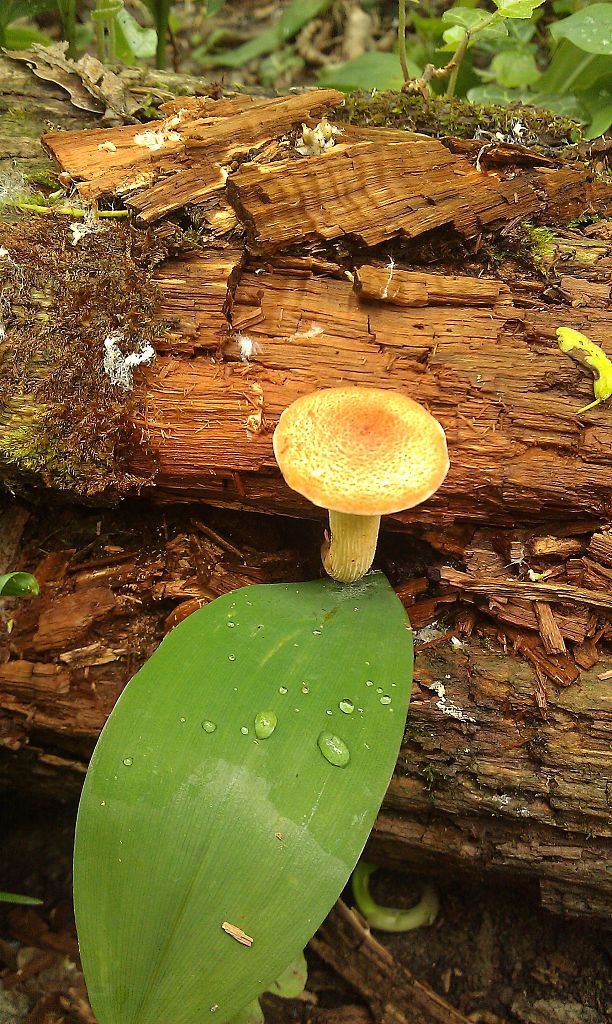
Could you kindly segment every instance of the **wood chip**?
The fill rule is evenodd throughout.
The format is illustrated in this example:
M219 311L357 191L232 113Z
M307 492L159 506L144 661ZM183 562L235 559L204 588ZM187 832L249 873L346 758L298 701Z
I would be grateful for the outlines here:
M566 653L565 643L554 614L549 604L541 601L536 601L534 604L535 611L538 622L539 631L544 648L548 654L562 654Z
M242 929L228 922L223 922L222 929L233 938L245 946L250 947L253 943L253 938L245 933Z

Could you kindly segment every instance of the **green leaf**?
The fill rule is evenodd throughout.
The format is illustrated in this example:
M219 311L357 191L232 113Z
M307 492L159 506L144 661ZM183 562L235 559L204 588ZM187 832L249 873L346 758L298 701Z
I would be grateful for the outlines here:
M34 43L44 46L51 46L53 41L50 36L36 29L25 26L14 26L6 29L4 36L4 46L8 49L18 50L27 49Z
M118 58L125 63L131 63L135 60L149 59L155 56L157 43L157 31L152 28L143 28L128 11L123 8L115 15L116 37L116 50Z
M43 901L37 898L25 895L17 894L4 891L0 891L0 902L5 902L24 905L41 905Z
M75 905L83 967L98 1024L201 1024L215 1007L215 1024L228 1021L267 987L304 947L344 887L364 845L389 782L403 734L412 670L412 643L404 611L383 574L373 573L351 587L324 580L301 584L251 586L223 596L190 617L173 630L124 691L101 736L86 779L78 816L75 853ZM242 945L223 930L226 921L253 938L252 946Z
M275 980L268 990L272 993L283 998L296 998L303 992L307 984L308 970L306 959L303 950Z
M502 17L513 19L530 19L535 9L541 6L545 0L494 0L499 12Z
M439 49L446 51L455 50L461 41L466 30L473 34L477 32L477 39L472 40L470 45L479 44L484 41L491 41L506 37L509 32L502 18L497 18L485 28L480 28L490 17L490 13L479 9L456 7L445 12L442 17L443 23L452 27L446 29L443 34L445 45Z
M562 21L554 22L549 29L554 40L567 39L580 49L586 52L594 54L612 55L612 5L608 3L596 3L583 8Z
M584 133L586 138L590 140L604 134L612 124L612 83L609 75L598 80L588 89L578 92L577 97L589 116L590 121Z
M32 597L39 595L39 585L35 577L28 573L22 572L14 572L0 576L0 596L21 597Z
M609 57L591 54L586 54L567 40L562 40L556 50L548 67L539 80L538 87L539 91L550 93L561 93L578 88L588 88L600 77L610 73L610 62Z
M527 95L524 90L516 89L512 90L506 87L491 82L484 85L474 87L468 90L467 98L472 104L493 105L500 105L505 106L515 103L525 102ZM520 116L517 112L517 117Z
M42 12L56 8L56 0L4 0L0 6L0 26L4 27L21 18L27 17L31 18Z
M318 84L348 92L358 89L396 90L400 90L404 81L399 58L396 54L374 51L363 54L345 63L324 69L318 73ZM420 74L421 68L408 59L408 69L414 78Z
M489 69L495 80L502 86L512 88L532 85L539 79L540 74L533 55L529 53L520 53L505 52L495 55Z
M218 13L224 7L226 0L209 0L207 7L207 15L211 17Z
M330 6L331 0L294 0L284 10L277 23L271 28L238 47L215 55L205 55L202 59L203 66L216 66L239 67L261 56L274 50L285 42L294 38L304 25L322 13Z

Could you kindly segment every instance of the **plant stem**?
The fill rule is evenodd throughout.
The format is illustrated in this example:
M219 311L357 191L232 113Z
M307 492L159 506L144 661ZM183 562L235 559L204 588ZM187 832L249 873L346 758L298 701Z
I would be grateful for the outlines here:
M156 69L165 69L167 65L167 39L169 23L169 14L170 0L156 0L156 9L155 16L157 33L156 64Z
M423 888L420 901L412 908L406 909L387 907L377 904L370 895L369 886L369 876L377 870L376 865L360 861L352 875L352 888L356 905L370 926L388 932L401 932L432 924L437 916L439 905L437 894L432 885L426 884Z
M77 55L76 46L76 0L59 0L58 6L59 6L62 25L63 38L68 42L68 47L67 56L74 59Z
M410 81L411 77L407 64L406 43L406 0L398 0L398 40L399 56L404 82Z
M584 58L576 65L563 84L563 92L567 93L570 87L576 79L582 72L593 60L595 56L594 54L586 54Z
M459 44L450 63L452 68L447 87L446 94L446 98L450 99L454 98L459 71L461 63L468 47L471 36L467 29L463 38Z

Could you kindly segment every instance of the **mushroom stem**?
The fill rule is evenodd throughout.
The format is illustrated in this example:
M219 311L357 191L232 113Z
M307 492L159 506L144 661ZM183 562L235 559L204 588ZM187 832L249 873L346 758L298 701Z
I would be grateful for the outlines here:
M330 533L326 535L321 551L324 568L331 577L339 582L352 583L362 578L372 565L376 549L380 523L380 516L356 515L329 510Z

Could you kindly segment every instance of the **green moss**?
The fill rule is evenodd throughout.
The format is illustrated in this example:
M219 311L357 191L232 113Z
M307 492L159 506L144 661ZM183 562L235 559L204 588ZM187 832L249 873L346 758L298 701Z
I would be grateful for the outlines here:
M0 318L7 332L0 340L0 476L13 483L19 474L35 474L55 489L69 488L84 495L118 493L135 479L125 469L136 443L129 425L135 402L133 394L112 384L103 370L104 338L118 331L126 350L135 350L145 343L154 344L165 328L156 317L157 291L151 276L154 266L166 254L152 234L123 223L105 224L103 229L84 236L74 246L67 218L30 216L0 228L0 244L9 252L3 261L3 276L0 285Z
M335 109L330 116L337 122L345 121L362 126L397 128L440 137L474 138L477 131L485 138L498 132L510 139L518 142L513 130L518 119L525 128L525 136L538 138L536 150L544 152L558 152L580 139L580 125L572 120L530 108L521 107L517 109L510 107L473 105L463 101L431 96L426 103L421 96L394 92L356 92L347 95L344 106Z

